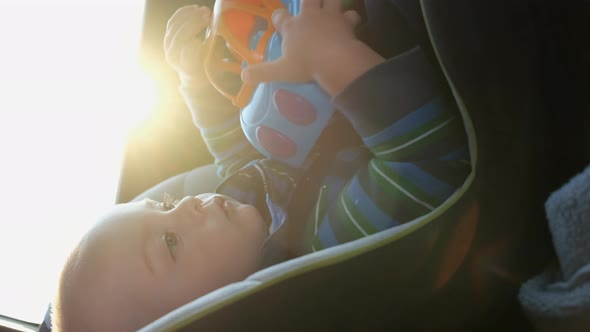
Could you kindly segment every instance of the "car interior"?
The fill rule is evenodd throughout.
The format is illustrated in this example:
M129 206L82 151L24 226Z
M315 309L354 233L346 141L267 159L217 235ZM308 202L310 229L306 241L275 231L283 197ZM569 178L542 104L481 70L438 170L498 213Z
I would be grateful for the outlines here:
M528 320L517 299L519 287L556 258L545 215L544 204L549 195L590 164L589 112L586 99L590 86L590 2L583 0L552 2L545 0L419 0L431 45L456 102L471 129L469 141L474 171L454 200L467 207L468 215L456 214L456 231L440 234L435 257L427 256L401 272L391 263L399 250L421 254L412 245L412 239L432 236L436 230L434 225L417 223L408 228L409 236L399 237L399 231L390 231L291 260L255 273L242 282L227 286L195 300L148 325L142 331L494 331L542 331ZM129 202L148 189L171 177L214 162L179 93L177 75L166 63L162 46L167 21L178 8L193 3L212 5L215 0L145 0L140 51L140 63L157 84L162 96L154 113L130 133L126 146L117 195L117 203ZM2 316L5 321L0 327L1 332L30 331L48 331L47 327ZM431 262L442 262L445 273L435 275ZM440 243L461 243L449 248Z

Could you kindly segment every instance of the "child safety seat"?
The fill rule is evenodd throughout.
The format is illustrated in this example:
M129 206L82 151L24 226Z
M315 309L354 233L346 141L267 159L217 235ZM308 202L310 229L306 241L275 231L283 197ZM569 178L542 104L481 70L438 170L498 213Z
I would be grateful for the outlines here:
M481 0L420 0L420 9L425 20L435 63L439 64L462 115L467 129L473 171L460 189L432 214L447 213L450 217L434 224L421 219L354 241L278 264L257 272L243 281L224 287L197 299L149 324L142 331L442 331L531 331L531 327L519 309L516 296L520 284L543 268L552 255L542 204L549 193L588 164L588 155L578 150L587 120L579 107L577 80L554 80L562 75L562 59L554 47L564 47L571 44L558 43L549 23L553 14L542 1ZM562 137L548 134L566 127L571 135ZM394 0L402 7L414 1ZM426 249L413 244L430 242Z
M565 116L575 117L575 110L567 110L558 117L553 103L548 103L547 82L540 78L540 70L547 62L554 63L543 43L552 40L538 27L545 9L542 3L534 2L448 0L444 1L422 0L421 5L435 59L439 64L460 109L467 129L473 171L460 190L432 214L445 213L452 216L439 223L428 223L421 219L374 235L285 262L257 272L244 281L224 287L192 302L145 327L142 331L178 330L253 331L397 330L402 331L494 331L509 330L530 331L531 327L519 309L516 296L520 284L542 268L552 255L543 214L543 202L549 193L587 162L577 154L565 155L546 133L549 126L562 124ZM547 153L565 158L565 163L547 160ZM430 248L416 247L413 243L423 243L432 238ZM398 0L397 4L403 7L411 1Z

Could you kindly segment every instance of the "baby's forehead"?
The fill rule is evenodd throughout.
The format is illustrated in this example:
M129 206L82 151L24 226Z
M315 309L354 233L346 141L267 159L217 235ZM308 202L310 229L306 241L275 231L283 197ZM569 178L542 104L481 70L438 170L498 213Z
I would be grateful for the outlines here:
M95 276L100 275L106 278L105 281L122 273L126 274L135 267L135 262L140 261L142 237L143 228L141 226L144 221L133 214L125 215L120 216L116 215L113 217L104 219L88 232L84 239L80 244L79 262L78 263L79 267L84 270L83 274L87 275L91 279ZM108 283L112 283L117 280L112 280Z
M151 205L152 203L142 201L125 204L116 205L112 210L100 217L94 225L89 230L84 238L84 241L87 247L99 247L112 246L119 243L120 241L129 242L133 240L141 229L145 227L145 225L158 216Z

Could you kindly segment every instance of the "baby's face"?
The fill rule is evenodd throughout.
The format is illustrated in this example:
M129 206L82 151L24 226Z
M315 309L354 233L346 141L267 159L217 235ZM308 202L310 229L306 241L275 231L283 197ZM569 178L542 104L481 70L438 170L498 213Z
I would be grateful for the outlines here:
M142 326L165 313L206 293L229 283L239 281L256 270L263 242L268 234L268 227L255 207L242 204L224 196L213 194L204 194L194 197L185 197L175 206L168 206L155 201L147 200L141 202L119 205L92 229L80 246L81 267L87 262L92 272L85 273L90 284L97 290L88 297L98 297L97 309L104 316L106 310L115 321L118 314L129 323L124 325L135 328ZM133 327L134 322L141 322L140 326Z

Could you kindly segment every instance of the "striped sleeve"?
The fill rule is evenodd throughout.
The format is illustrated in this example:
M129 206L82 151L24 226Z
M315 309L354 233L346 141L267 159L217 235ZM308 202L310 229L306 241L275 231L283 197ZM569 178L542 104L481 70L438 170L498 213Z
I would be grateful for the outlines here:
M239 111L224 97L211 87L201 89L181 88L181 92L185 101L192 115L193 121L199 129L208 149L214 158L218 173L223 178L228 176L253 160L263 157L249 142L242 131L239 119ZM217 116L216 121L207 121L208 114L213 114Z
M310 217L313 233L307 237L312 251L336 245L366 236L416 219L436 209L458 189L471 171L469 162L465 130L459 113L442 98L429 65L418 47L372 69L354 82L335 98L335 103L352 124L372 154L372 158L358 170L351 179L333 187L338 188L337 192L331 192L330 187L324 188Z

